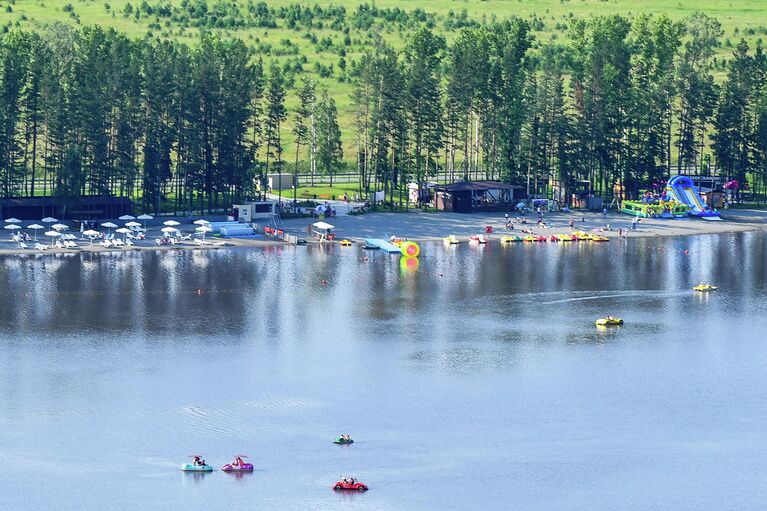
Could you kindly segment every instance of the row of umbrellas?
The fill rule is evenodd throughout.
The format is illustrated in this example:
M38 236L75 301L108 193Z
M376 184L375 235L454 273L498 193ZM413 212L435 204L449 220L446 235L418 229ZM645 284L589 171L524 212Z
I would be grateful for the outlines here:
M116 229L115 232L126 235L131 232L130 227L138 227L143 224L133 221L137 219L145 221L155 218L145 214L137 217L130 215L124 215L118 218L123 221L130 220L124 225L128 228L117 228L119 226L109 221L100 225L109 229ZM53 243L54 238L61 235L60 231L66 230L70 227L64 224L56 223L50 226L51 230L45 232L45 235L51 237L51 245ZM198 226L195 230L202 235L203 242L206 233L213 230L209 225L209 221L201 219L192 222ZM168 234L178 232L177 226L181 223L173 220L169 220L162 223L167 227L162 228L161 232ZM3 229L12 230L19 230L23 228L19 224L21 221L15 218L10 218L5 220L6 224ZM81 233L91 239L91 244L94 237L98 236L100 233L94 230L86 230ZM34 239L37 240L37 230L46 228L38 224L31 224L26 228L34 230ZM40 220L44 223L50 224L59 220L51 217L47 217Z

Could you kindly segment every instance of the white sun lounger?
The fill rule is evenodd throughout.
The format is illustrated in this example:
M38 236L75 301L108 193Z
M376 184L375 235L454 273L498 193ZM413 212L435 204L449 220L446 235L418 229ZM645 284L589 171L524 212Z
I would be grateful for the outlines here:
M22 249L26 249L29 247L23 242L19 242L19 247Z

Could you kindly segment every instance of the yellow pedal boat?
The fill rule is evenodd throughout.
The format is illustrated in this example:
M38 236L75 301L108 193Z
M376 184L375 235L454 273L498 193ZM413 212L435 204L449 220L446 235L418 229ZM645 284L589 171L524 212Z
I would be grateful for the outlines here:
M601 318L595 321L596 326L618 326L623 325L624 321L620 318L610 316L603 318Z
M698 285L693 287L693 290L700 292L708 292L713 291L717 289L717 287L707 283L701 283Z

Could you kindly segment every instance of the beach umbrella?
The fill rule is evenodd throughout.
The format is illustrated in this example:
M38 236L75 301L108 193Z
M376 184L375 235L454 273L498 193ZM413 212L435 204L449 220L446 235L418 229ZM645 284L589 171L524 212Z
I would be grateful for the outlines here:
M135 220L136 218L135 216L129 215L126 214L117 218L122 221Z
M6 223L13 224L17 224L21 222L19 219L13 218L9 218L4 220Z
M4 226L4 229L11 230L17 230L21 229L21 226L13 224L9 224Z
M37 224L32 224L26 227L29 229L33 229L34 231L34 239L36 242L36 234L38 229L42 229L45 227L44 226Z
M53 223L58 222L58 220L52 217L47 217L40 220L44 223Z
M208 232L214 230L206 225L200 225L202 226L196 228L195 230L200 233L202 234L202 241L204 244L205 234Z
M131 221L125 224L126 227L138 227L142 225L139 222Z
M161 229L162 232L166 234L168 234L178 232L178 229L177 229L173 227L169 226Z
M211 222L208 221L203 219L200 219L193 222L193 223L197 225L204 226L209 225Z
M137 217L138 220L142 220L144 229L146 229L146 221L148 220L152 220L154 217L150 215L146 214L142 214Z
M170 226L172 226L171 227L180 225L180 223L176 221L172 220L168 220L168 221L163 222L163 225Z
M68 225L58 223L51 226L52 229L59 231L68 229Z
M92 246L94 237L96 237L100 235L101 234L97 231L93 230L87 230L83 232L84 235L89 237L90 239L90 243Z
M105 227L109 229L110 231L112 228L116 228L119 227L115 224L110 222L106 222L101 224L101 227Z
M51 237L51 246L53 246L54 242L54 238L60 236L61 234L57 231L52 231L54 230L45 232L45 235Z
M119 228L114 231L117 233L124 234L124 242L127 237L127 234L131 232L130 229L124 228Z

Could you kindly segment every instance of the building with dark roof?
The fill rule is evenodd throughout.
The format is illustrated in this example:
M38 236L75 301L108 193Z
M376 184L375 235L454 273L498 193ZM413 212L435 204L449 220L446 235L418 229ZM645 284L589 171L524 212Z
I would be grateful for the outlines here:
M434 205L439 210L466 213L485 211L510 211L519 200L524 198L524 188L521 186L508 184L497 181L467 181L444 185L440 185L435 188Z

